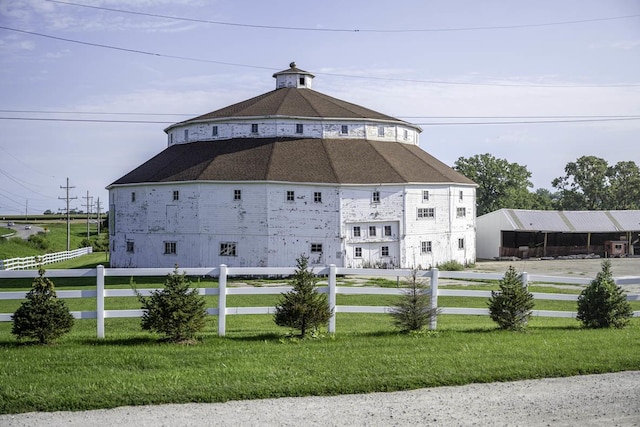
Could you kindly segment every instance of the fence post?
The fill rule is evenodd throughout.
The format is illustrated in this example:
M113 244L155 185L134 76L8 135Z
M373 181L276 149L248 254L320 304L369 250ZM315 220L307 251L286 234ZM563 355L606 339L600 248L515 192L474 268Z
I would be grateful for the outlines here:
M104 266L98 265L96 268L96 294L97 305L96 309L97 315L97 339L104 339L105 335L104 328L104 323L105 313L104 309L105 285L105 272Z
M434 267L431 270L430 286L431 292L431 305L432 315L430 321L429 330L436 330L437 326L437 320L438 298L438 279L439 273L438 269Z
M226 324L226 297L227 275L227 266L225 264L220 265L219 282L218 312L218 336L225 336Z
M527 272L523 272L521 275L522 286L524 289L528 289L528 281L529 281Z
M336 264L331 264L329 268L328 287L328 297L329 309L331 310L332 314L329 320L328 329L328 333L334 334L336 329L336 315L335 311L336 303L336 285L337 281L336 276Z

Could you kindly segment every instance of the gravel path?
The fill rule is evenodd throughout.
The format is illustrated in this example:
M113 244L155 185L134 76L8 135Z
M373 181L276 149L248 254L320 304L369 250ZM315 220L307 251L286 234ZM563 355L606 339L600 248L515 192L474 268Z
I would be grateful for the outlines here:
M333 396L272 399L206 404L189 404L130 407L80 412L33 413L13 415L0 415L0 425L7 427L44 425L73 427L78 426L200 426L205 425L228 426L390 426L419 425L464 426L640 426L640 370L618 373L560 378L433 388L401 392Z

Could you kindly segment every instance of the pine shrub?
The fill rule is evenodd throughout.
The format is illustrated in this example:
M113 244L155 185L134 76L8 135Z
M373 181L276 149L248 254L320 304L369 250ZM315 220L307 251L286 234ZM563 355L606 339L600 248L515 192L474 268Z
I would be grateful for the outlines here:
M437 309L431 307L431 296L429 290L422 281L417 278L417 271L413 270L409 283L396 303L391 309L390 314L393 318L394 326L398 328L401 332L418 332L430 324L432 318L437 315Z
M459 262L454 260L451 260L437 265L437 269L444 271L463 271L464 269L464 265Z
M186 277L185 273L179 274L177 265L174 272L167 275L164 288L160 290L154 290L149 297L143 297L138 291L136 293L144 311L141 322L142 329L163 334L169 342L187 342L192 341L196 334L204 329L206 314L206 300L198 294L198 290L190 287L191 283Z
M501 329L517 331L522 330L526 328L531 315L531 311L534 306L533 295L523 286L521 275L517 274L514 268L510 266L502 279L499 283L500 291L491 291L491 296L488 302L490 315L491 319L497 323Z
M64 301L57 298L53 282L49 279L44 277L46 271L40 266L39 276L33 280L31 290L26 294L26 299L15 312L12 317L12 334L16 335L18 339L34 339L41 344L50 343L70 331L74 323L74 319Z
M308 265L308 257L303 255L296 260L297 266L291 282L293 289L287 293L283 293L281 299L275 308L274 321L279 326L289 327L300 331L299 337L305 338L308 332L316 331L321 326L326 325L333 314L329 307L327 296L318 292L317 287L317 279Z
M607 328L611 327L622 328L627 325L633 313L624 291L620 286L616 285L611 272L611 263L608 259L602 262L602 268L593 281L583 290L578 298L577 318L586 328Z

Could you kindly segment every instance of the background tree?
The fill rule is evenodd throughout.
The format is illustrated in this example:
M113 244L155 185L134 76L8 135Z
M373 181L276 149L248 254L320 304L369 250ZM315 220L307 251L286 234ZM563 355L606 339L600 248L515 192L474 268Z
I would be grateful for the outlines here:
M492 291L488 304L491 319L497 323L501 329L514 330L522 330L527 326L534 304L533 295L523 286L521 275L517 274L514 268L510 266L504 276L499 283L500 291Z
M640 168L632 161L622 161L607 169L607 176L609 183L608 199L606 208L612 210L635 210L640 209Z
M535 201L528 189L534 185L530 182L531 174L526 167L515 163L510 163L504 159L499 159L487 153L468 158L460 157L454 164L453 168L478 184L476 195L478 216L504 208L516 208L529 209L533 208Z
M558 208L565 210L595 210L606 209L606 202L609 198L607 173L608 167L606 160L593 156L582 156L574 162L569 162L565 167L565 176L556 178L552 182L553 187L558 189L560 198Z
M31 290L26 294L26 299L15 312L12 317L13 322L12 333L20 339L29 338L35 339L41 344L49 343L70 331L74 323L74 319L64 301L57 298L53 282L49 279L44 277L46 271L40 266L38 277L33 280Z
M431 297L428 286L427 288L423 281L418 279L417 274L417 270L412 270L410 281L395 305L391 309L390 314L393 318L393 323L400 331L404 332L419 331L430 324L431 319L437 314L437 309L431 308Z
M606 328L610 327L621 328L627 325L633 314L632 310L623 290L620 286L616 285L611 272L611 263L608 259L602 262L602 268L593 281L583 290L578 298L578 306L577 319L581 321L584 326L588 328Z
M318 292L316 284L318 279L317 279L308 265L308 257L303 255L296 260L297 266L291 282L293 289L286 293L282 294L282 298L275 308L274 320L277 325L296 329L300 331L300 337L304 338L308 332L328 323L333 311L329 309L327 296Z
M136 291L144 312L141 322L142 329L162 333L170 342L185 342L194 338L195 334L203 330L205 325L206 311L206 303L204 298L198 294L198 290L190 287L190 282L186 277L186 273L179 274L177 265L174 272L168 275L165 281L165 288L153 291L150 297L144 297Z

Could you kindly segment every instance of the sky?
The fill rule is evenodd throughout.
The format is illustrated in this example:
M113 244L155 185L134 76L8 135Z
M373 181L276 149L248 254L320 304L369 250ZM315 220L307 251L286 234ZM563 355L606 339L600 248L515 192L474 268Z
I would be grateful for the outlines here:
M98 199L103 212L109 207L107 186L167 147L166 126L276 89L272 73L289 68L290 61L315 75L313 90L421 125L420 147L451 167L458 158L486 154L528 167L534 189L545 188L553 191L552 179L563 176L566 164L588 154L602 158L612 166L621 161L640 161L640 1L636 0L500 0L352 0L312 2L250 0L0 0L0 216L65 211L68 181L71 208L95 212Z

